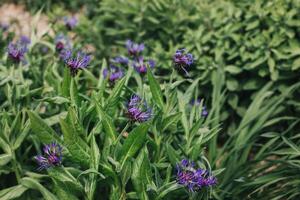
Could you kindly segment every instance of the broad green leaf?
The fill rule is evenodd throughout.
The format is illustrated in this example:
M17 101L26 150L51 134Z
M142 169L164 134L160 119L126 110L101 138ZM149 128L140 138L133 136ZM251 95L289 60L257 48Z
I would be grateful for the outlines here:
M123 166L127 160L134 156L137 152L143 145L146 139L147 132L149 127L149 124L147 123L143 123L145 124L142 124L137 127L130 132L128 138L127 137L120 151L121 170L123 167Z
M162 110L164 104L163 101L163 97L161 89L158 82L157 81L154 77L152 73L150 68L148 68L147 71L147 75L149 83L149 84L153 99Z
M98 113L98 115L103 125L105 132L110 139L114 142L116 140L117 132L115 127L113 123L113 121L103 110L99 104L100 103L95 102L96 106L96 109Z
M5 154L0 154L0 166L4 166L5 165L9 162L10 162L11 158L12 159L11 155Z
M33 131L37 136L40 140L42 142L47 144L52 142L56 140L56 141L61 142L61 140L55 131L37 114L36 113L31 111L27 111L29 116L30 120L31 127Z
M142 199L149 199L146 192L147 190L147 185L152 183L152 175L149 157L147 148L145 146L144 149L140 151L140 152L133 165L132 179L134 186L135 190L139 193L137 193L141 200Z
M26 177L22 179L21 182L22 185L28 188L40 191L40 192L43 196L45 200L58 200L58 199L55 195L50 192L41 184L36 180L32 178L30 178Z
M87 145L76 133L76 131L72 125L68 124L65 120L61 120L60 123L61 127L64 137L64 143L66 148L67 148L71 155L71 157L74 161L78 162L86 167L88 167L90 164L90 151Z
M16 186L15 186L3 189L0 192L0 199L3 200L10 200L15 199L21 196L28 188L22 185L18 185Z

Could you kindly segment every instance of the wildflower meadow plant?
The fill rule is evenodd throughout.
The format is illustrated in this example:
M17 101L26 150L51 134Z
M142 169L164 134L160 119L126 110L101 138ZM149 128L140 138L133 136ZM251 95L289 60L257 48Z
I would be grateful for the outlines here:
M184 48L182 49L178 49L173 56L173 62L176 68L183 70L188 76L187 68L189 68L194 62L194 58L192 54L190 53L186 53L187 50Z
M151 59L150 59L147 61L145 61L145 58L141 56L139 57L135 60L133 62L133 64L132 64L134 68L137 72L141 74L145 74L147 72L147 68L154 68L155 64L155 61Z
M132 42L131 40L127 40L126 45L127 50L129 55L135 57L136 57L143 51L145 47L143 43L140 44Z
M14 43L12 42L9 43L7 51L8 55L9 58L13 61L17 63L23 62L21 63L26 64L25 55L28 51L28 44L31 42L27 40L28 39L23 37Z
M190 161L184 158L181 162L176 165L177 173L177 183L186 187L187 187L188 190L192 192L196 192L200 190L205 187L213 186L217 184L217 180L209 171L199 168L195 168L195 163Z
M130 99L127 106L127 115L129 119L133 122L144 122L149 120L152 116L152 109L149 107L148 106L146 102L141 99L138 95L133 95Z
M122 78L124 75L124 71L120 68L113 65L112 64L109 68L105 68L103 71L103 75L106 79L107 77L110 82L110 83L114 84L117 80Z
M35 156L34 158L37 162L39 166L38 170L48 169L48 168L57 166L61 165L62 159L62 147L58 144L55 142L51 142L53 143L44 146L43 151L44 154Z
M79 70L86 68L89 64L91 60L91 56L87 55L87 54L80 50L74 51L76 50L66 49L60 53L60 56L70 70L72 76L75 76Z

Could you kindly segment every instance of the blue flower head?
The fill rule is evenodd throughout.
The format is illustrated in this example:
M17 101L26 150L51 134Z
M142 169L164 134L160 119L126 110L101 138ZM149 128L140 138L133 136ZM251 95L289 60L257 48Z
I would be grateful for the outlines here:
M146 102L141 99L138 95L133 95L128 103L127 108L127 115L130 120L134 122L144 122L149 120L152 116L152 109L148 107Z
M192 192L199 191L201 188L206 187L212 186L217 184L217 179L206 170L200 168L198 169L195 168L195 164L187 159L183 159L180 163L176 165L177 173L177 179L176 179L178 184L183 185L190 191Z
M15 62L20 63L21 61L24 65L26 63L25 56L26 52L28 52L28 45L29 43L25 41L21 38L16 42L15 43L11 42L10 42L7 49L8 57Z
M58 144L55 142L51 142L53 143L44 146L43 151L44 155L38 155L33 158L38 162L39 166L38 170L48 169L48 168L61 165L62 159L62 147Z
M184 48L182 49L178 49L173 56L173 62L175 66L181 69L187 74L189 73L186 70L186 68L191 66L194 62L194 59L192 54L188 53L186 53L186 49Z
M133 43L131 40L127 40L126 45L127 50L129 55L132 56L136 57L137 56L143 51L145 46L144 45L144 44Z
M113 65L111 65L110 68L105 68L103 71L103 75L104 77L109 79L110 83L114 84L117 80L122 78L124 75L124 73L122 69Z
M70 70L72 75L75 76L79 70L87 67L91 60L91 56L90 56L85 53L81 51L75 51L68 49L64 49L60 54L60 56Z
M133 62L133 66L135 70L141 74L145 74L147 71L147 66L151 68L154 68L155 64L155 61L151 59L150 59L147 61L144 60L144 57L141 56L139 57Z

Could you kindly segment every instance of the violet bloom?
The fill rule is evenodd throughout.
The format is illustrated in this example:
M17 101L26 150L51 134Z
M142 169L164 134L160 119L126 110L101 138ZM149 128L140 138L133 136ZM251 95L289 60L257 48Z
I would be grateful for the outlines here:
M61 33L57 35L54 40L55 44L55 48L57 52L61 52L64 49L69 49L71 48L71 44L70 39L66 36L63 34Z
M206 187L212 186L217 184L217 179L206 170L199 168L200 169L195 169L195 163L191 162L186 159L184 159L176 166L177 170L177 183L181 185L183 185L188 188L188 190L192 192L199 191L201 188Z
M63 18L65 26L70 30L74 29L77 25L78 21L76 17L75 16L69 17L67 17L67 16Z
M186 53L186 49L184 48L182 49L180 49L176 50L176 52L173 57L173 61L175 65L175 66L181 68L188 76L188 73L185 68L190 66L194 63L194 59L192 54L188 53Z
M14 43L12 42L9 43L7 51L8 53L9 58L15 62L20 63L18 62L26 63L25 57L24 57L26 52L28 51L28 44L21 40L18 40L18 41Z
M74 76L77 74L78 70L82 69L87 67L91 60L91 56L90 56L85 53L81 51L78 51L76 52L69 49L64 49L60 54L60 56L63 60L67 66L70 70L71 71L71 75Z
M116 80L121 79L124 75L124 73L122 69L113 65L112 64L108 70L107 68L103 70L103 75L104 77L109 79L110 83L114 84Z
M133 43L131 40L127 40L126 45L127 51L128 49L128 54L131 56L136 56L141 52L144 50L144 44Z
M131 121L136 122L144 122L149 120L152 116L152 112L151 108L148 107L145 101L142 101L142 100L139 96L135 95L133 95L128 103L127 108L127 115Z
M48 169L48 168L61 165L62 159L62 147L58 144L55 142L51 142L53 143L44 146L43 151L44 155L38 155L33 158L38 162L39 166L38 170Z
M142 56L138 58L133 62L133 68L134 66L135 70L141 74L145 74L147 71L147 66L151 68L153 68L155 65L155 61L151 59L147 61L146 62Z
M111 62L115 64L119 64L123 66L127 66L129 62L128 58L123 56L118 56L116 57L112 59L111 58Z

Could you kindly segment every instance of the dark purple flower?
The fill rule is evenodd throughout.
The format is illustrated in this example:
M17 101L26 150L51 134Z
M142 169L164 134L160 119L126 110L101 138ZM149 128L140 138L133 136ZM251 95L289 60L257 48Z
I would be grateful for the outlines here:
M152 116L152 112L151 108L148 107L145 101L142 101L142 100L139 96L135 95L133 95L128 103L127 108L127 115L130 119L131 121L136 122L144 122L149 120Z
M144 44L133 43L131 40L127 40L126 45L127 51L128 49L128 54L131 56L136 56L141 52L144 50Z
M107 68L103 70L103 75L106 79L108 76L108 78L111 83L115 83L116 80L121 79L124 75L124 73L122 69L113 65L111 65L109 69Z
M7 51L8 53L9 58L18 63L21 62L26 63L26 61L24 57L26 52L28 51L28 44L23 42L24 41L19 40L18 41L14 43L12 42L9 43Z
M9 24L5 23L0 23L0 29L4 32L8 30L9 28Z
M141 74L145 74L147 71L147 66L151 68L153 68L155 65L155 61L151 59L147 61L144 61L144 57L141 56L139 57L133 62L133 66L137 72L139 72Z
M58 144L55 142L51 142L53 143L44 146L43 151L44 155L38 155L33 158L38 162L39 166L38 170L41 170L60 165L62 161L62 147Z
M194 59L192 54L188 53L186 53L186 49L184 48L182 49L180 49L176 50L176 52L173 57L173 61L175 65L175 66L181 68L187 75L188 73L185 68L190 66L194 63Z
M85 53L81 51L76 51L76 52L69 49L64 49L60 54L60 56L69 68L73 76L76 75L79 69L82 69L87 67L91 60L91 56L90 56Z
M201 188L215 185L217 184L217 180L214 176L209 174L208 171L200 168L195 170L194 163L187 160L188 159L183 159L180 163L176 165L177 173L177 183L185 186L189 189L188 190L193 192L195 191L199 191Z
M69 30L71 30L75 28L78 22L77 18L75 16L69 17L67 17L67 16L63 18L65 25Z
M61 33L56 36L54 42L55 40L55 47L57 52L61 52L64 49L69 49L71 48L71 44L70 39L66 36L63 34Z

